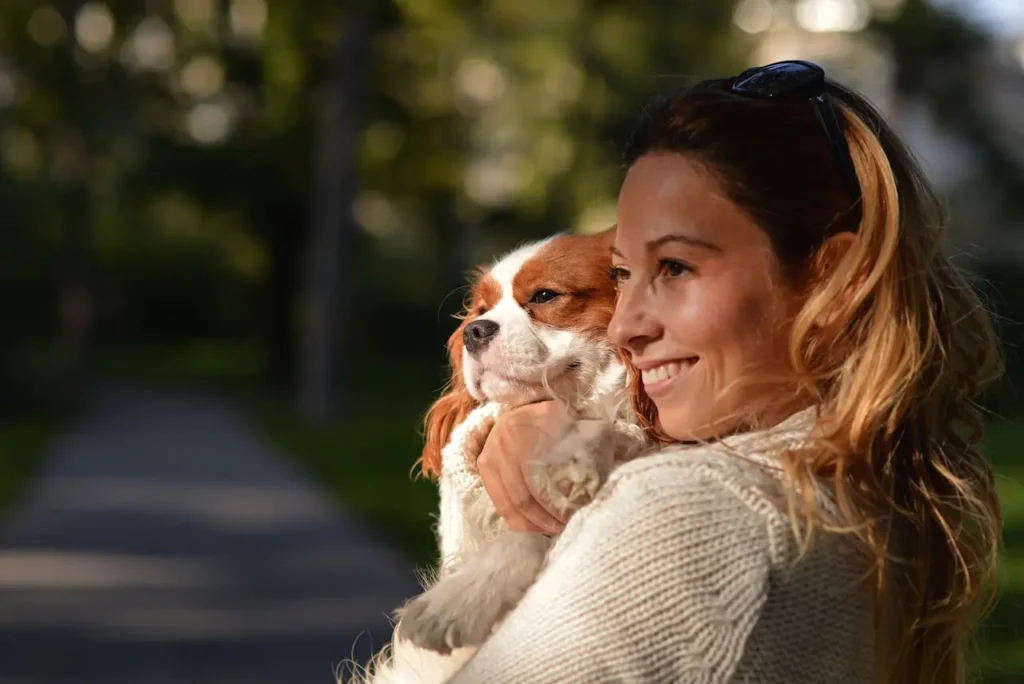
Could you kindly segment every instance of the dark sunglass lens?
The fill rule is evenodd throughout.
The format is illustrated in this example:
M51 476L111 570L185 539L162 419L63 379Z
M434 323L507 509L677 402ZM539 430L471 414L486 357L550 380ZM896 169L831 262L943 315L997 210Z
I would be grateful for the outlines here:
M751 73L745 72L738 77L733 85L733 91L740 93L746 93L763 97L770 97L782 95L807 88L813 84L821 77L821 71L810 65L797 62L784 62L766 66Z

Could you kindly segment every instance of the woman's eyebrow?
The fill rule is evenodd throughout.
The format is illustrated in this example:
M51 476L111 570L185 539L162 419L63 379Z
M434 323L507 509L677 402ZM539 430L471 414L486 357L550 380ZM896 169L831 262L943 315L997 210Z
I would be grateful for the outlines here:
M666 243L677 242L719 253L723 252L721 247L711 242L687 235L677 234L666 235L646 243L646 250L650 253ZM614 256L625 257L613 246L609 249Z
M678 242L692 246L720 253L723 251L721 247L711 242L693 236L681 234L672 234L663 236L651 241L647 242L646 249L650 252L667 243Z

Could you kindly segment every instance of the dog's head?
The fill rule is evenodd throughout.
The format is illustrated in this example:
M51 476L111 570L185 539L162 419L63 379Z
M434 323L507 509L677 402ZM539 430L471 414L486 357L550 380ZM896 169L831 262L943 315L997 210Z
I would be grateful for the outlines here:
M522 246L479 271L462 317L462 323L447 342L452 373L449 391L432 406L426 417L426 441L421 465L425 474L440 474L441 451L453 430L476 405L488 401L514 406L556 396L569 399L588 395L610 364L618 363L614 349L607 341L607 328L615 306L615 287L608 274L613 230L590 236L562 235Z

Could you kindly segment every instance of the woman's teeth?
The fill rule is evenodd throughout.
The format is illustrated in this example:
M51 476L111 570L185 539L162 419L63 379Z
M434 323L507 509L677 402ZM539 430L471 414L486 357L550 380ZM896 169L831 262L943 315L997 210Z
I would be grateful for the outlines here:
M676 362L670 362L653 368L641 371L641 377L644 384L652 384L665 381L677 375L680 371L683 365L690 365L689 363L683 364Z

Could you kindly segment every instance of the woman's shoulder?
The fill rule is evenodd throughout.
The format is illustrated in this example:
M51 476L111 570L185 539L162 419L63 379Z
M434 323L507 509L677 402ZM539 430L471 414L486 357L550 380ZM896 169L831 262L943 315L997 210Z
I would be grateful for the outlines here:
M698 447L682 447L666 448L624 464L617 468L599 494L597 504L620 508L652 508L667 516L687 516L692 512L708 519L724 515L771 528L789 527L784 486L780 469L764 462L731 452L714 445Z
M638 529L669 526L678 528L710 526L722 529L722 534L763 542L765 552L773 564L795 559L799 552L789 511L788 488L778 456L781 451L796 445L807 433L807 415L789 420L773 430L729 438L718 443L693 446L669 446L619 466L599 493L592 508L635 519ZM821 495L828 499L827 490L823 487Z

